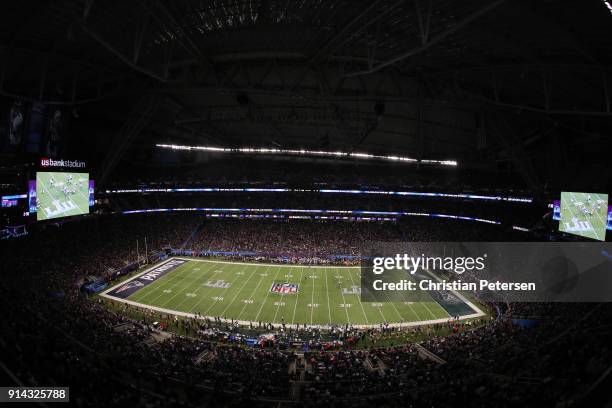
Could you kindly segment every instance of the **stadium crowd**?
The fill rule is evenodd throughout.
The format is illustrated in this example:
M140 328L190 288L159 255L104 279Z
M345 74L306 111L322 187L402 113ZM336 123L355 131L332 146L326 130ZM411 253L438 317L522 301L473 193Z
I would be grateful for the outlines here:
M448 197L443 198L428 196L421 197L397 195L384 195L382 200L380 194L362 194L299 192L210 192L188 193L182 192L168 193L162 192L144 193L108 193L103 200L108 201L107 212L121 212L127 210L135 210L165 208L239 208L262 209L327 210L345 211L349 210L364 211L397 211L415 213L427 213L474 217L503 222L507 224L517 219L523 220L528 226L536 223L541 219L542 210L539 206L518 202L492 200L464 199Z
M3 277L0 281L0 306L8 318L0 319L3 384L48 385L69 385L74 406L186 407L209 404L215 406L269 406L271 402L317 406L360 407L375 403L382 406L488 406L509 407L522 406L526 398L542 406L568 406L588 403L599 387L597 380L608 370L612 355L609 344L611 308L604 304L540 305L495 305L496 317L483 325L471 326L449 322L453 335L432 338L419 343L358 350L349 346L339 351L312 350L302 353L287 351L273 342L254 348L212 341L207 335L194 338L174 335L156 329L150 321L134 319L79 291L80 284L90 275L99 275L137 260L136 240L142 257L145 235L150 255L164 247L276 250L281 252L302 251L322 255L330 250L357 253L363 238L374 236L381 240L410 238L444 240L457 236L490 239L491 226L444 220L441 228L417 224L321 222L278 223L254 221L210 222L194 215L158 214L128 217L101 217L49 227L18 240L2 242ZM352 330L349 337L393 338L395 332L383 327L366 331ZM537 316L529 328L513 317ZM225 327L230 335L238 328Z
M347 222L315 222L298 220L284 221L246 220L224 220L220 221L207 221L190 246L193 250L250 251L271 254L284 254L296 256L319 256L331 254L356 256L360 254L366 241L399 241L401 237L398 229L392 223L360 222L351 223Z

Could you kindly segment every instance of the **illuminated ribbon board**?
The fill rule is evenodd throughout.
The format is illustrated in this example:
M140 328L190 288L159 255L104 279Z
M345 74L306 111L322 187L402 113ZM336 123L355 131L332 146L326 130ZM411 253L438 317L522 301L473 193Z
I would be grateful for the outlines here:
M162 208L135 210L129 210L121 212L123 215L145 213L170 212L193 212L250 213L262 213L299 214L322 214L350 216L371 216L390 217L413 216L420 216L455 219L479 222L490 224L502 225L500 221L472 217L444 214L417 212L385 211L351 210L335 210L313 209L267 209L245 208L202 208L194 207L192 208Z
M263 188L226 188L211 187L207 188L146 188L106 190L106 194L143 193L175 193L179 192L192 193L221 192L239 192L262 193L307 193L340 194L371 195L389 195L418 197L437 198L449 198L494 201L516 202L527 203L532 203L534 199L527 197L497 196L489 195L465 194L459 193L455 194L451 193L425 192L401 191L371 190L324 189Z

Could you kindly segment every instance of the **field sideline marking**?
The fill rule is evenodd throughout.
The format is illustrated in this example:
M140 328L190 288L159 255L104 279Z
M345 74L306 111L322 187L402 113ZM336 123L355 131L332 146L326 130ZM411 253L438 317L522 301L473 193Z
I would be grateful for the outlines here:
M109 295L107 293L174 259L179 259L189 261L194 260L177 257L170 257L168 259L156 264L132 277L113 286L100 293L99 296L118 302L125 303L143 309L148 309L162 313L171 314L198 320L212 320L219 319L225 322L230 322L232 319L226 319L219 316L206 316L173 310L140 303L121 298L117 298ZM422 320L409 322L395 323L389 323L388 327L413 327L439 323L447 323L450 319L448 317L431 320ZM451 291L474 310L472 314L460 316L458 320L463 320L486 316L486 314L461 294L455 291ZM353 324L352 327L365 329L379 327L381 324L375 324L359 325ZM242 320L233 319L234 322L243 326L248 326L255 322ZM328 325L318 325L310 324L309 327L324 328L328 328L333 327ZM297 328L299 325L291 324L286 324L287 327ZM274 264L255 264L254 265L261 265L278 266ZM426 271L435 278L440 281L440 278ZM227 262L225 263L244 264L237 262ZM271 323L274 325L280 325L280 323ZM201 262L215 262L201 260ZM297 264L292 267L300 267Z

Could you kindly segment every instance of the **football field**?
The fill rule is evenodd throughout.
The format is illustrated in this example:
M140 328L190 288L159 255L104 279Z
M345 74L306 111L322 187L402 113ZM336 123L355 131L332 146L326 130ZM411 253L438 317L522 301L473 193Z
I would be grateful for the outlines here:
M559 229L562 231L598 240L605 240L608 210L608 194L566 192L562 192L561 197L560 220Z
M89 213L89 173L38 172L36 176L37 204L37 221L55 218Z
M443 306L432 298L431 301L414 303L408 302L383 303L360 302L360 267L336 267L254 264L180 258L173 258L105 291L101 296L155 310L186 316L197 315L239 320L243 325L252 322L319 325L378 325L382 323L402 323L409 324L439 321L446 321L450 316ZM467 309L472 314L483 313L479 310Z

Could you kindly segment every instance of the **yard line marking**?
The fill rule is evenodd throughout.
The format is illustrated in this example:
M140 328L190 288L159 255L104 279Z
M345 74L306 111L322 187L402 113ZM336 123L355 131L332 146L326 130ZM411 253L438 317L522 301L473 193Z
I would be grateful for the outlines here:
M563 208L567 209L571 214L572 219L578 220L583 219L589 224L591 230L575 231L577 230L572 231L568 229L564 232L576 235L583 236L593 239L601 240L599 237L598 230L593 223L589 216L585 215L578 209L578 216L574 209L573 203L585 198L579 198L573 193L567 193L570 197L569 204L567 199L561 201L561 212L563 215ZM607 207L605 207L606 217L605 222L596 210L594 213L602 225L605 233L607 226ZM595 202L601 199L599 194L593 192L594 200ZM559 222L567 224L562 216ZM587 193L581 193L584 197ZM595 236L594 238L591 234L591 231ZM585 233L582 235L579 233L581 232Z
M284 300L287 295L288 294L282 293L281 296L281 301L280 299L277 303L277 307L273 320L273 324L274 322L275 324L278 313L278 312L281 306L281 303L283 303L283 307L285 305ZM282 318L284 324L284 317L283 319ZM299 289L298 290L299 292Z
M387 294L387 298L392 305L396 313L399 317L399 319L398 323L400 323L404 321L404 318L399 311L394 301L391 301L388 295Z
M387 300L388 303L391 303L392 306L399 318L398 324L399 323L403 322L404 318L399 311L394 301L392 301L388 293L385 292L385 296Z
M365 312L365 310L362 303L360 298L357 300L360 305L367 324L369 324L369 321ZM349 270L349 276L351 280L352 285L355 286L355 284L353 280L352 275ZM385 319L385 318L381 311L381 315L383 318L384 321Z
M80 190L78 193L84 200L87 204L87 208L85 209L88 211L82 210L79 206L79 210L82 212L89 213L89 181L86 186L83 187L87 189L87 194L85 197ZM77 206L78 208L78 205Z
M194 290L193 294L196 295L201 290L204 285L200 285L195 285L198 287ZM180 301L179 304L175 305L176 310L177 309L187 300L187 296L186 298ZM209 279L204 277L212 270L209 269L204 272L202 278L204 278L203 281L207 281L205 280ZM200 268L193 268L192 271L199 272L200 272ZM196 304L197 304L203 299L199 298ZM191 308L188 310L190 311L193 309Z
M236 299L240 294L244 288L251 279L255 274L257 270L258 267L257 267L253 269L255 269L245 281L244 283L238 291L234 296L231 301L221 313L223 316L226 312L233 304ZM236 275L239 276L245 276L243 275Z
M345 312L347 317L347 321L350 326L351 324L350 318L348 312L348 307L344 307ZM345 305L347 304L346 301L344 294L343 288L340 288L341 296L342 294L343 304ZM364 318L365 316L365 311L364 313ZM367 316L366 318L366 323L367 321Z
M164 313L172 314L180 316L184 316L192 318L203 319L209 318L212 319L213 317L198 313L199 314L193 314L182 311L172 310L145 304L125 299L118 299L107 295L103 292L100 296L109 298L114 302L119 302L134 305L139 307ZM422 320L428 318L424 316L416 316L415 321L410 321L398 323L389 323L389 327L408 327L417 326L442 322L446 322L449 318L443 318L431 320ZM171 276L166 284L166 281L162 281L163 285L154 289L154 292L160 291L160 289L168 288L176 284L180 284L181 280L187 275L194 275L187 270L180 270L179 268L187 267L193 267L193 263L189 264L185 264L186 266L182 265L177 269L179 275L180 274L183 276L176 276L173 280L174 272L166 276ZM459 294L456 295L470 306L475 312L469 315L460 316L460 320L481 316L485 314L475 306L471 305L469 301L468 301ZM161 262L139 273L133 277L114 286L106 290L106 292L111 291L123 284L130 281L131 279L135 279L148 271L154 269L165 262ZM429 304L425 303L419 307L420 314L427 314L428 316L433 313L432 310L435 310ZM304 272L306 271L310 272L306 275L312 276L317 276L320 280L320 274L313 272L314 268L309 268L305 270L303 266L300 270L301 280L306 279ZM254 292L251 296L252 299L255 295L262 296L263 294L261 291L261 285L269 281L269 279L264 277L266 282L262 279L258 282L258 286ZM329 292L329 279L326 275L327 279L326 283L321 282L321 290L324 290L323 286L326 285L328 292L329 300L335 302L334 297ZM292 321L292 326L288 327L295 327L295 317L297 317L298 298L299 292L296 296L296 302L294 306L294 311ZM313 285L311 289L313 297L323 297L323 294L318 294L314 296L314 291L319 289L316 285L316 279L312 279ZM234 319L238 324L247 326L252 323L252 319L246 321L242 320ZM356 327L376 327L378 324L360 325L354 325L354 323L350 323ZM349 271L351 272L349 283L351 278L353 282L354 282L359 272L355 272L353 277L353 271ZM241 293L238 294L238 297L242 295L248 283L240 288ZM314 323L314 308L311 308L311 322ZM280 307L277 307L276 310L275 319L277 319L280 313ZM332 268L327 265L325 272L327 275ZM416 315L413 310L414 305L408 305L410 311ZM240 314L244 314L248 309L244 306ZM229 308L236 306L235 298ZM326 324L317 324L313 326L322 327L320 326L326 327ZM279 274L284 273L284 270L279 270L276 276L279 276ZM196 289L191 286L184 290L188 290L187 291ZM216 265L216 268L213 265L213 270L219 268L223 265ZM438 306L434 299L430 301L434 302L434 306ZM169 259L182 259L179 257L173 257ZM220 315L215 313L213 316L216 317L220 317ZM191 259L182 258L186 261L190 261ZM268 294L268 299L264 302L264 306L269 298L269 291ZM390 307L387 311L393 313ZM200 294L204 290L206 290L206 288L200 290ZM207 267L207 273L210 274L210 271ZM253 273L259 273L259 268L256 272L254 271ZM185 304L183 304L183 309L185 309ZM253 311L249 311L249 316ZM258 317L262 317L260 312ZM236 277L238 277L237 273L240 273L236 272ZM233 286L237 290L237 286ZM234 270L229 271L234 273ZM447 315L447 314L444 310L444 314ZM251 277L250 281L252 281L252 275ZM312 303L314 305L314 298ZM442 312L443 308L439 310ZM284 269L281 265L280 268ZM165 276L164 279L168 279ZM257 293L258 289L260 293ZM287 299L286 295L284 299ZM232 291L231 287L229 290ZM355 293L357 296L359 294ZM260 308L262 312L263 310ZM401 309L402 311L405 309ZM384 315L384 311L382 314ZM271 318L271 314L269 317ZM242 279L242 277L239 278Z
M293 313L292 322L291 324L294 324L296 311L297 310L297 306L299 302L299 297L300 291L298 288L298 292L296 298L296 302L295 304ZM302 283L303 270L304 269L300 268L300 276L299 285L303 284Z
M174 278L165 284L157 288L153 287L151 293L155 293L157 290L164 289L172 282L174 283L170 287L171 292L178 285L183 283L184 280L195 272L200 272L193 269L189 272L182 270L185 269L191 264L188 262L173 271L166 276L170 276L173 272L177 272L181 268L181 278L177 278L178 274L174 275ZM178 294L182 293L189 288L189 284L182 289L180 289L169 299L168 299L163 303L158 306L162 307L166 306L168 302L175 298ZM164 296L163 290L160 294L152 300L146 303L154 303L160 298ZM139 301L141 301L149 294L145 294L145 296ZM209 269L204 273L208 273Z
M605 215L606 221L603 220L598 211L593 212L597 215L597 217L602 224L604 231L604 241L605 239L605 233L607 226L607 219L608 209L609 208L605 207L606 217ZM595 198L596 199L592 200L596 202L601 199L599 194L594 194ZM599 236L597 233L597 229L591 224L592 227L595 233L598 240L599 240Z
M327 276L327 269L326 267L323 271L323 272L325 275L325 284L327 299L327 304L329 320L329 324L333 323L332 322L331 313L331 305L329 297L328 281Z
M185 285L182 289L178 290L174 295L158 306L163 307L164 307L175 298L180 294L184 293L188 290L192 290L190 285ZM193 274L197 275L200 271L192 268L190 272L186 272L185 274L180 280L177 284L182 282L189 276L190 279ZM163 296L163 293L157 297L154 301ZM189 263L186 263L185 266L189 266ZM171 289L174 289L175 284ZM208 271L205 272L208 273ZM159 289L161 288L156 288Z
M247 300L252 300L253 295L256 293L262 281L266 278L268 270L269 270L270 266L267 266L264 272L266 276L262 276L262 274L260 274L260 278L256 286L252 292ZM246 301L237 317L235 318L238 320L240 316L244 311L247 305ZM252 320L249 321L256 321L256 319Z
M281 298L282 299L277 302L277 308L274 316L273 323L276 322L276 319L281 306L281 302L285 307L285 302L284 300L287 294L285 293L281 293ZM284 315L282 315L281 318L281 323L285 324L284 323ZM285 276L285 282L289 284L287 276L287 274ZM299 292L299 283L298 285L298 289L296 295L296 297ZM292 279L293 275L292 274L288 276L290 276Z
M311 298L311 305L310 323L312 326L313 322L314 302L314 289L315 279L313 278L308 278L312 281ZM310 274L314 273L310 268L308 269ZM309 277L312 276L316 276L314 275L308 275Z
M575 219L579 220L579 218L573 210L573 205L572 207L571 203L566 205L566 208L569 208L572 218ZM590 219L589 221L585 215L584 217L591 227L591 229L595 234L595 235L598 240L598 235L590 221ZM575 202L577 200L576 196L572 193L570 193L571 198L573 198ZM568 231L567 230L568 233L578 235L580 235L576 233L581 231L574 231L576 232ZM587 236L589 238L593 238L588 235ZM579 214L580 218L581 217L583 216ZM563 209L563 204L562 207Z
M427 305L428 302L420 302L423 306L435 320L437 318L435 314L431 311ZM431 299L435 302L433 303L439 304L432 299L434 298Z
M64 199L65 199L64 203L70 202L75 206L69 210L65 211L65 216L70 216L70 210L74 210L74 207L78 208L78 214L85 213L89 213L89 184L87 184L87 189L88 193L86 201L87 203L87 208L83 209L70 197L64 195ZM60 201L61 195L59 197L52 194L50 190L45 182L43 177L40 177L41 184L46 193L50 195L53 200L51 201ZM82 195L79 190L79 195L83 196ZM66 183L62 183L63 186ZM37 198L37 204L38 202L38 196ZM58 218L57 216L52 218ZM41 207L42 209L42 204Z
M197 313L198 311L197 309L204 300L208 300L206 295L208 294L208 290L206 290L204 294L189 310L190 313L194 311ZM217 299L214 299L213 303L209 308L209 309L219 300L217 295ZM207 270L205 274L206 276L207 274L214 269L212 267L211 269ZM223 271L225 267L225 265L221 266L220 267L222 272ZM203 283L202 285L198 285L198 290L202 289ZM211 279L217 270L216 268L211 276ZM224 292L230 288L227 288L223 289L223 293L226 293ZM232 280L230 287L235 283ZM205 281L205 279L202 280ZM205 288L208 289L210 288Z
M415 309L414 309L412 304L408 302L404 302L408 309L411 311L415 318L414 321L418 321L422 320L418 314L416 313ZM406 304L407 303L409 304Z
M269 290L268 290L264 299L257 314L255 318L255 321L257 321L263 307L267 301L269 295L271 291ZM281 267L278 267L274 277L273 279L273 283L276 281L279 271L280 273Z
M209 311L215 306L218 301L219 303L219 295L217 295L214 300L209 306L205 312L203 313L207 315ZM222 294L223 294L232 287L237 280L238 280L240 275L234 275L234 278L231 283L230 287L222 289L221 295ZM220 267L222 272L226 266L227 265L224 265ZM194 307L194 309L198 306L200 301L205 299L201 299ZM221 316L219 317L224 317L222 316Z
M136 301L140 302L144 302L149 296L157 294L151 301L147 301L146 303L154 302L164 295L163 289L173 289L186 278L186 274L183 276L182 271L190 264L186 262L159 279L151 284L143 290L136 292L127 298L132 298ZM157 290L162 290L162 293L157 293ZM141 297L135 295L141 294L144 293Z
M436 319L436 317L426 304L429 302L421 301L418 303L421 304L434 319ZM423 317L413 309L412 305L408 305L413 312L417 318L417 322L418 321L428 320L427 319L423 319ZM431 295L427 294L431 300L431 302L432 302L439 306L444 312L447 316L450 316L446 310L439 305L439 304ZM411 250L413 251L414 250L412 246L413 245L409 245Z

